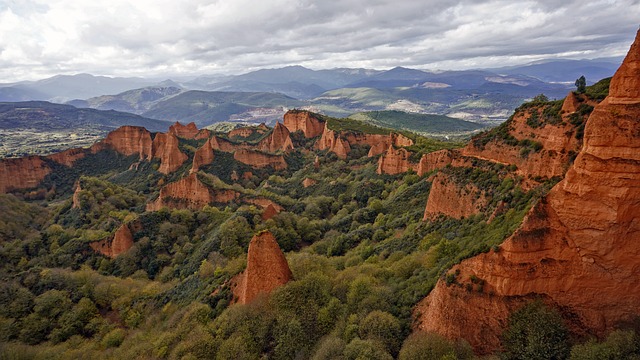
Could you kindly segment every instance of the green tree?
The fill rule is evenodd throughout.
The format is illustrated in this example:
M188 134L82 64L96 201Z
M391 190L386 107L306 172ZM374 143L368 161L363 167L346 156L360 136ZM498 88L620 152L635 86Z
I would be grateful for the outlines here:
M577 93L581 94L586 92L586 79L584 75L580 77L575 81L575 85L577 88Z
M591 340L584 344L577 345L572 348L570 360L617 360L636 359L640 358L640 346L639 339L635 332L630 330L628 331L618 330L613 332L607 337L606 341L600 343L594 340Z
M539 360L548 359L565 359L569 354L568 331L557 311L546 306L540 301L533 301L510 315L508 327L503 334L503 344L506 351L504 355L505 359Z

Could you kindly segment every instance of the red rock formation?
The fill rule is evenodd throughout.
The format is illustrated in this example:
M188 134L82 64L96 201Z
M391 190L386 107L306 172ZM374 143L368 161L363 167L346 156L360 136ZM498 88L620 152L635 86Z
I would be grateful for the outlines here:
M194 155L192 166L190 173L194 173L198 171L201 166L211 164L214 159L214 154L213 149L211 143L211 139L208 139L203 145L203 146L197 149Z
M205 185L197 178L197 174L194 173L175 182L167 184L160 191L159 197L153 202L147 204L146 211L157 211L163 207L178 208L200 209L206 205L212 203L226 203L238 198L239 194L235 191L226 189L214 190Z
M522 185L527 189L539 184L531 179L539 178L548 179L554 177L562 177L568 168L571 156L580 149L581 141L575 137L577 127L569 122L553 124L532 128L527 123L532 111L537 112L540 117L541 109L533 107L515 114L508 124L509 128L509 134L518 140L529 139L540 143L543 147L538 151L531 151L525 155L521 155L522 147L508 145L501 139L497 138L492 140L483 146L479 146L473 141L460 151L463 155L504 164L512 164L517 166L516 174L523 177L525 181ZM564 103L572 103L571 97ZM570 109L572 105L568 104L566 108Z
M413 140L401 134L390 133L391 143L398 147L402 147L411 146L414 144Z
M244 202L256 205L261 207L265 209L268 207L273 207L277 212L281 212L285 209L280 205L266 198L249 198L247 199L243 199Z
M306 138L312 138L321 135L324 128L325 122L319 119L312 113L307 111L293 110L289 110L284 116L283 120L284 122L284 126L291 132L301 130Z
M76 181L74 193L72 197L72 208L80 208L80 192L82 191L81 186L79 181Z
M244 304L250 303L258 296L262 294L267 295L277 288L285 284L292 279L292 275L285 257L278 245L273 235L268 231L264 231L255 235L250 242L247 257L247 266L234 292L237 302Z
M210 138L210 144L212 149L227 152L231 152L235 151L236 147L234 144L225 139L215 136L214 136Z
M561 113L564 114L569 114L574 112L577 111L579 104L580 106L580 101L579 101L577 96L576 95L573 91L570 91L567 96L566 96L561 109Z
M316 144L319 150L327 150L336 154L340 159L346 159L351 149L348 141L344 139L334 131L329 129L325 126L324 130L321 137Z
M227 134L229 138L240 137L245 138L249 137L254 134L255 131L256 133L256 129L251 127L243 127L232 130Z
M190 139L194 139L198 135L199 131L194 123L192 122L186 125L183 125L179 122L175 122L169 129L169 133L181 138Z
M314 185L317 184L317 180L309 178L305 178L302 183L303 187L306 188Z
M111 258L114 258L130 249L134 245L132 233L127 224L123 224L115 233L112 237L100 241L92 242L88 245L95 251Z
M252 150L244 149L239 149L234 154L234 159L238 161L256 168L261 168L269 166L277 170L287 169L287 163L282 155L276 155L268 154Z
M262 220L265 221L270 219L277 215L279 212L275 207L270 204L264 210L261 216Z
M379 158L377 172L379 174L388 174L393 175L403 173L415 167L415 166L409 162L410 152L403 148L395 149L391 144L384 155Z
M95 153L106 148L112 149L126 156L137 154L139 155L141 160L143 159L150 160L153 155L153 149L151 135L149 131L142 127L132 126L123 126L109 133L105 139L91 147L92 152Z
M640 33L628 55L612 80L610 96L597 106L586 124L583 147L566 177L551 190L529 213L518 230L500 246L500 252L489 252L464 261L450 271L459 271L458 279L465 282L472 275L485 281L483 292L468 292L457 286L448 286L441 280L430 295L417 306L419 329L441 333L450 338L466 338L479 354L496 350L500 343L499 335L505 326L510 312L531 296L540 296L549 304L559 307L574 331L584 331L600 336L620 323L634 319L640 306L640 282L632 280L640 277L638 262L640 251L637 241L640 237L640 122Z
M318 156L316 154L316 157L315 157L313 165L315 170L319 169L320 165L320 161Z
M488 203L484 193L471 183L464 184L460 184L456 182L444 173L440 172L434 177L423 219L424 220L434 219L441 215L459 219L466 218L479 213L483 211Z
M51 169L41 157L37 156L30 156L21 158L10 158L0 160L0 193L6 193L13 190L33 188L38 186L51 171Z
M178 169L188 158L188 156L181 152L178 147L179 141L175 135L171 133L168 134L158 133L153 141L153 156L160 159L161 163L158 171L164 174L168 174Z
M82 148L73 148L54 154L48 155L47 158L51 159L65 166L70 167L78 160L85 157L87 153L87 150Z
M206 129L203 129L199 130L195 137L196 140L207 139L209 139L210 138L212 134L210 130Z
M442 169L448 165L452 164L455 156L453 151L445 149L429 153L422 156L418 165L417 170L418 175L422 176L432 171Z
M288 129L284 126L278 122L269 136L262 140L257 146L258 150L268 152L289 151L293 149L294 147L290 137L290 133Z

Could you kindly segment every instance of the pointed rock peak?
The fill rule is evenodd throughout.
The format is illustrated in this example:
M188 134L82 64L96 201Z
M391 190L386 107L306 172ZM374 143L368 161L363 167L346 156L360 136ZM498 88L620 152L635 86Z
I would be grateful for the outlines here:
M234 292L239 303L246 304L252 302L259 294L268 294L277 288L285 284L292 279L292 274L286 259L275 238L271 232L265 230L257 234L251 239L248 250L247 261L247 267L243 275L239 285Z
M576 95L573 91L570 91L566 97L564 101L561 109L561 113L568 114L576 112L580 103Z
M196 126L194 122L190 122L190 123L186 125L182 125L180 122L176 121L169 129L169 133L177 136L182 138L191 139L195 138L199 131Z
M640 102L640 29L636 35L635 40L620 67L616 72L611 81L608 99L608 103L617 103L621 104L636 103Z

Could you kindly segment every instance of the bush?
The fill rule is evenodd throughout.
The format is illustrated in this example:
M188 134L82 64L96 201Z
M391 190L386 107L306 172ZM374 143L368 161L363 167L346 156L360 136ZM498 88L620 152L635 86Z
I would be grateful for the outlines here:
M401 360L441 359L473 359L473 352L469 344L462 340L457 343L457 344L435 333L419 332L413 332L405 341L402 346L398 359Z
M115 347L119 347L124 340L126 335L126 331L120 328L116 328L105 335L101 343L106 348Z
M611 333L604 342L599 343L593 339L584 344L577 345L572 348L570 359L573 360L611 360L636 359L640 358L640 348L639 339L635 332L630 330L628 331L618 330Z
M510 315L508 327L503 334L503 344L506 351L504 355L505 359L539 360L548 359L565 359L569 355L568 332L558 312L545 306L541 301L533 301Z

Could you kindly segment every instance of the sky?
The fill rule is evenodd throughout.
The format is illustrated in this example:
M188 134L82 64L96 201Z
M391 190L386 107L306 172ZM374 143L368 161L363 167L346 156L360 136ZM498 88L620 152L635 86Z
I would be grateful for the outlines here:
M291 65L302 65L313 69L348 68L388 69L397 66L431 70L486 68L520 64L547 58L593 58L625 55L640 25L640 0L386 0L321 0L111 0L107 1L67 0L0 0L0 83L44 78L58 74L90 73L95 75L156 77L161 78L207 74L239 74L263 68L276 68Z

